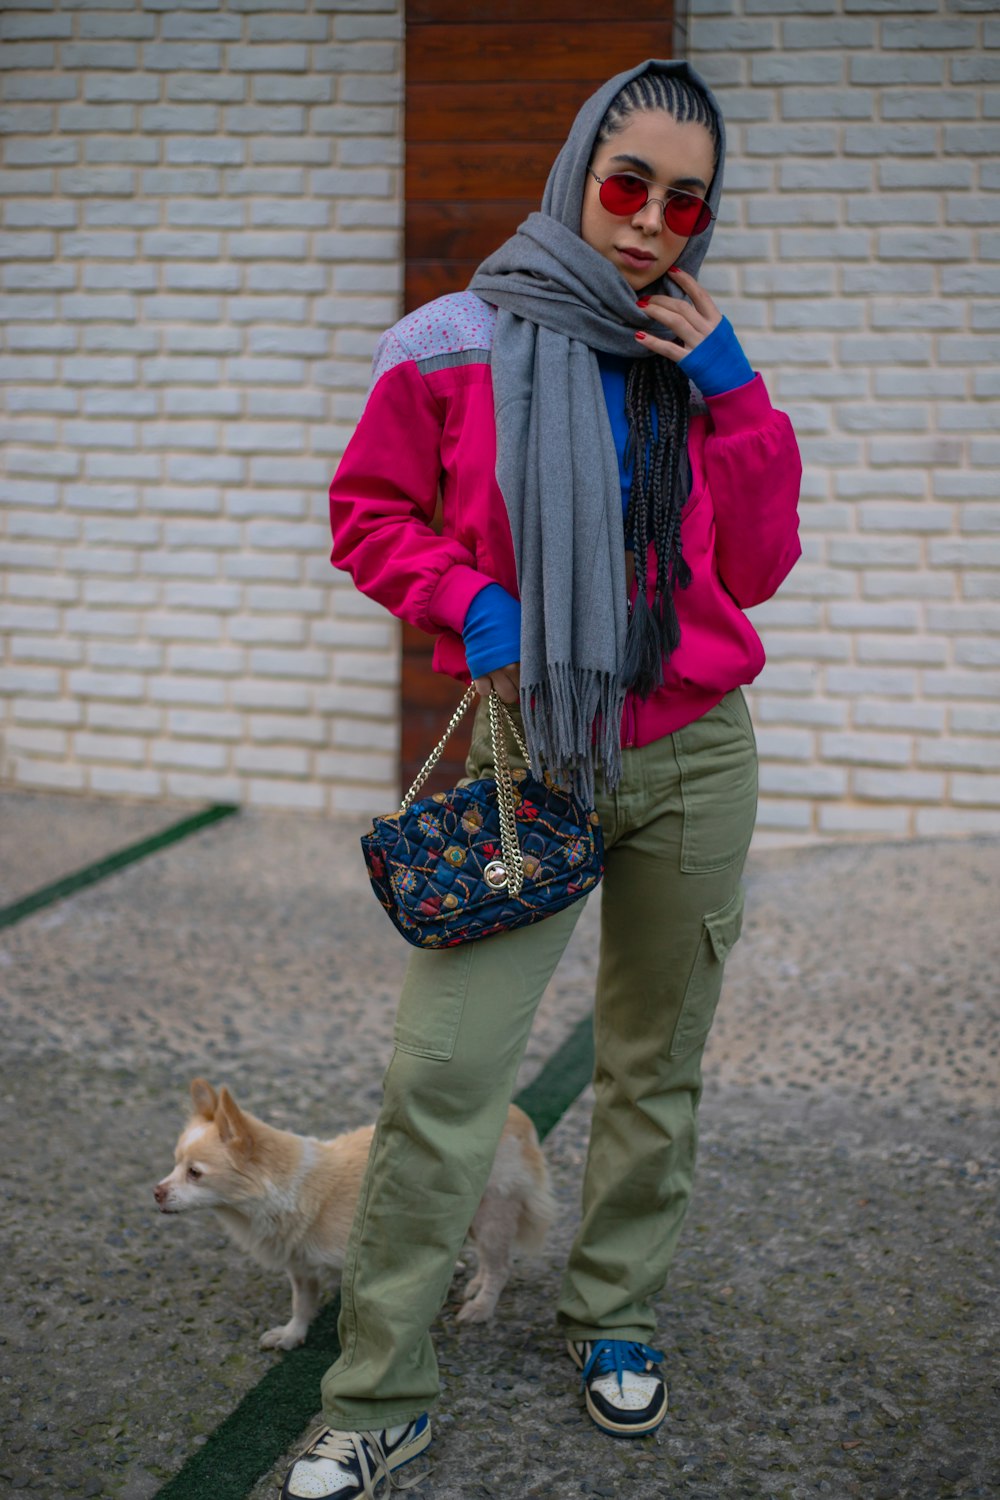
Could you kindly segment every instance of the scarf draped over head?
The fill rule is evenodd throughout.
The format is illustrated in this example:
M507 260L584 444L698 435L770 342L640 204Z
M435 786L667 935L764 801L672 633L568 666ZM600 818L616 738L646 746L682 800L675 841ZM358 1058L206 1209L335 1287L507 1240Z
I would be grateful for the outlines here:
M601 123L613 99L630 80L651 71L677 75L700 89L716 114L720 156L706 200L715 213L721 193L725 141L721 113L707 86L686 63L650 60L609 80L582 106L549 176L539 211L477 269L469 288L499 309L491 356L497 435L497 479L509 514L522 604L520 698L531 762L593 804L595 768L600 764L608 790L617 786L621 771L620 723L627 683L624 674L630 627L625 580L625 545L619 467L596 352L635 358L662 358L640 347L633 334L649 325L629 284L609 260L579 236L586 175ZM713 224L688 240L676 264L696 275L712 237ZM682 296L670 279L651 290Z

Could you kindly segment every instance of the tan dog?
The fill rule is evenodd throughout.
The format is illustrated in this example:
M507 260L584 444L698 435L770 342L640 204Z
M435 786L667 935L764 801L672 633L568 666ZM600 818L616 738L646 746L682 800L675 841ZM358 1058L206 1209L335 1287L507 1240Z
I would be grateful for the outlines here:
M324 1142L272 1127L240 1109L225 1086L218 1093L201 1078L190 1083L194 1112L177 1143L174 1170L154 1188L155 1200L164 1214L211 1207L239 1246L266 1268L286 1271L293 1287L291 1320L262 1334L260 1346L288 1349L301 1345L320 1304L322 1286L330 1270L341 1271L374 1129L369 1125ZM464 1323L488 1321L509 1275L511 1250L540 1251L555 1212L547 1169L532 1122L517 1106L511 1105L488 1183L469 1232L479 1261L457 1318Z

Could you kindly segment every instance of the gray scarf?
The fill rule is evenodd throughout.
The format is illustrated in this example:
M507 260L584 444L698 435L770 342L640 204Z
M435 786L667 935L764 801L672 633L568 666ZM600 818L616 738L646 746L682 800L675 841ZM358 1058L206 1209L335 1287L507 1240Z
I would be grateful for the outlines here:
M719 108L703 81L685 62L648 61L611 79L583 105L548 178L541 206L475 273L469 288L499 309L491 357L497 432L497 479L506 504L513 539L522 607L520 701L531 760L593 804L595 767L601 765L608 789L616 787L621 775L620 722L626 688L621 678L628 619L620 477L595 351L630 357L660 357L641 349L633 332L649 326L628 283L605 257L585 243L579 233L585 179L600 124L612 100L630 79L652 70L681 74L704 91L718 116L721 156L706 200L716 212L721 193L725 140ZM687 242L677 264L696 275L712 236L712 226ZM654 290L682 295L670 281Z

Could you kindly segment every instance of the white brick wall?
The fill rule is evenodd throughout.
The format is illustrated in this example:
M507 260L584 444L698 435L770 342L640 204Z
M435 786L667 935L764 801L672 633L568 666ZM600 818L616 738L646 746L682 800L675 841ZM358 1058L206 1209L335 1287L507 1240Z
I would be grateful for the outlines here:
M400 310L401 7L397 0L237 0L215 7L156 0L15 0L0 15L3 228L0 234L2 512L0 539L0 777L15 784L152 797L209 797L327 812L391 806L396 790L396 625L330 568L326 489L366 391L374 340Z
M704 280L729 313L778 401L793 417L804 455L803 558L775 600L753 612L770 662L750 694L762 755L759 836L763 841L880 834L885 836L1000 831L1000 483L1000 379L1000 23L992 0L690 0L688 57L715 89L728 116L727 196Z
M18 784L145 796L230 798L307 810L382 811L395 795L397 644L394 623L329 568L325 489L363 398L374 338L399 313L400 8L398 0L238 0L212 11L165 0L28 0L0 15L3 228L0 232L3 408L0 776ZM759 838L764 841L1000 831L1000 423L1000 21L990 0L691 0L687 49L726 107L730 141L726 204L705 278L798 429L804 454L803 559L776 599L754 612L770 661L751 694L762 755Z

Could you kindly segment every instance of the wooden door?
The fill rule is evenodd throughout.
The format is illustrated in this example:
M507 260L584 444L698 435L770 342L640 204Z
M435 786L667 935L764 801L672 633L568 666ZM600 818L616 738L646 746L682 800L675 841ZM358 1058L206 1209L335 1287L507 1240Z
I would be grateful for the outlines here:
M405 62L405 300L407 311L445 293L465 288L478 263L504 240L539 203L547 174L578 108L603 80L648 58L673 56L674 0L631 0L627 7L601 0L407 0ZM430 670L433 639L406 625L403 630L401 780L405 790L439 737L461 694L459 684ZM463 773L469 735L456 733L427 787L430 791L451 784Z

